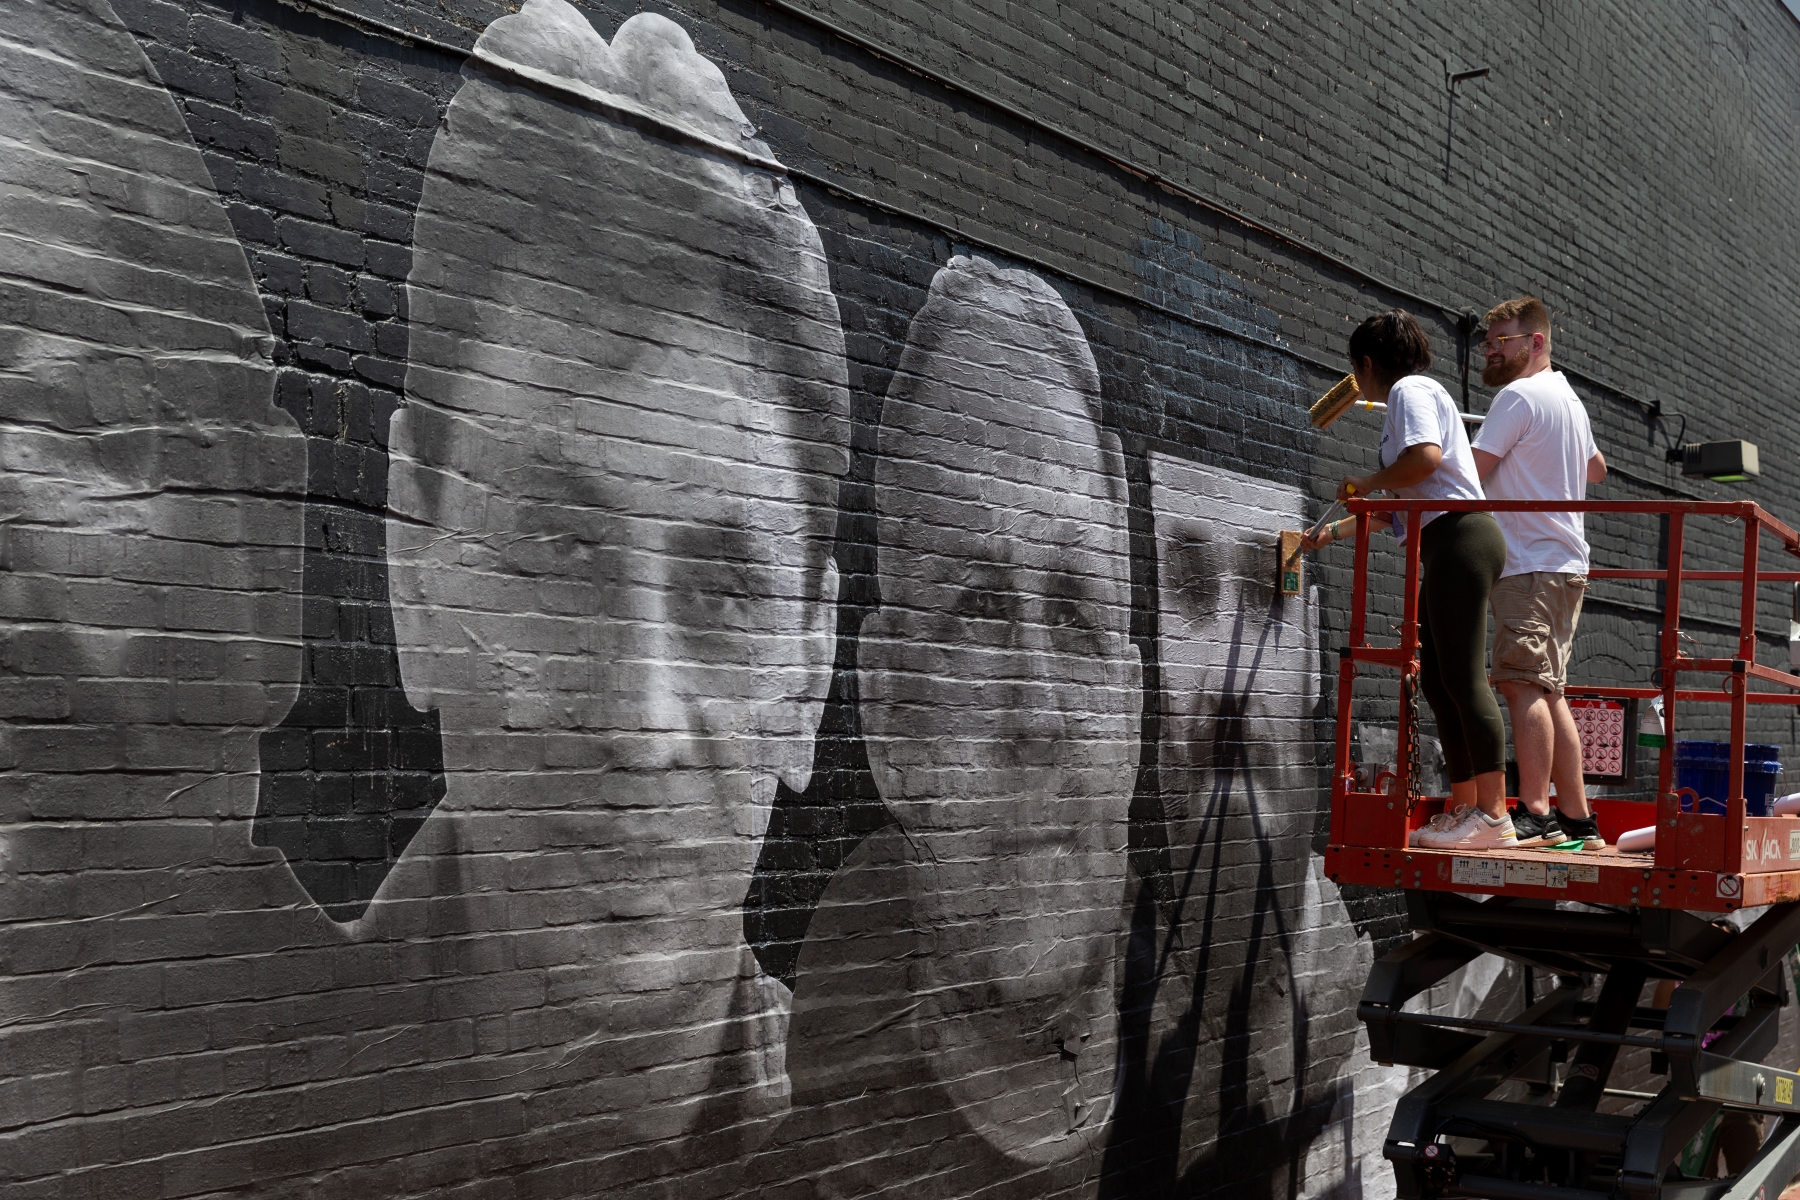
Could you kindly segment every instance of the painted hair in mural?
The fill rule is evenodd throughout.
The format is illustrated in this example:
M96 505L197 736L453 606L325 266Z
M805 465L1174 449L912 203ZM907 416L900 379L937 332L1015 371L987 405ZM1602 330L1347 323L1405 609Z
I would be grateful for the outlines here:
M1137 760L1141 685L1137 652L1131 644L1125 482L1118 438L1100 424L1099 380L1085 336L1059 295L1036 276L958 257L939 272L912 328L883 410L875 489L879 521L881 610L864 623L860 655L863 722L876 784L916 852L907 880L922 943L918 991L925 1054L968 1118L994 1145L1030 1162L1065 1157L1103 1129L1110 1106L1116 1050L1113 965L1124 929L1126 819Z
M761 973L743 938L740 909L777 781L805 788L832 655L837 581L829 550L848 437L842 333L817 233L786 179L761 164L717 151L725 139L766 161L718 71L671 21L647 13L625 22L610 45L561 0L537 0L489 27L435 144L416 225L408 405L392 420L389 545L403 681L414 705L440 713L448 797L372 910L424 890L454 894L481 925L520 928L522 941L574 946L561 988L577 1027L610 1044L592 1053L618 1086L599 1106L656 1125L629 1075L654 1064L674 1101L727 1097L758 1112L785 1104L786 987Z

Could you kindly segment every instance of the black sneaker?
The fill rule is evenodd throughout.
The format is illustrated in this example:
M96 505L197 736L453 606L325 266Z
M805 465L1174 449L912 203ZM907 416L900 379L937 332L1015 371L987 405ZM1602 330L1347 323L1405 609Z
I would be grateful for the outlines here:
M1564 835L1564 840L1582 840L1585 844L1583 849L1590 850L1601 849L1607 845L1598 828L1597 820L1594 816L1578 819L1558 812L1553 815Z
M1554 808L1548 814L1541 816L1533 813L1521 802L1512 808L1511 813L1519 848L1555 845L1567 840L1558 822L1559 815Z

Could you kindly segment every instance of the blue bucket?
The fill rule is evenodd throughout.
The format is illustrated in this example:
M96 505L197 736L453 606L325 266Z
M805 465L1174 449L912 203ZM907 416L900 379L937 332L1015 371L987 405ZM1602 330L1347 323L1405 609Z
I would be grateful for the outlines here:
M1690 788L1699 796L1698 812L1722 815L1726 812L1724 799L1727 795L1730 742L1678 740L1675 744L1674 759L1677 788ZM1766 816L1770 799L1782 769L1779 746L1770 744L1746 744L1744 788L1747 815ZM1682 805L1685 811L1694 807L1690 799L1683 797Z

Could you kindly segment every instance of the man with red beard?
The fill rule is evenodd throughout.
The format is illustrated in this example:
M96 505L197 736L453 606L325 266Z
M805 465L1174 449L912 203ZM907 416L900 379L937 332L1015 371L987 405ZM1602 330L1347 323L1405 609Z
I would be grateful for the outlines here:
M1580 736L1564 696L1568 660L1587 581L1589 557L1582 514L1561 512L1500 512L1495 514L1507 538L1507 563L1490 597L1496 628L1492 678L1508 704L1519 771L1519 801L1512 814L1521 847L1583 840L1589 850L1605 846L1584 793ZM1471 449L1486 495L1492 500L1584 500L1586 485L1604 479L1607 467L1595 444L1586 410L1562 373L1551 367L1551 317L1541 300L1526 295L1497 304L1486 316L1484 384L1501 388ZM1549 786L1556 787L1557 809L1550 807Z

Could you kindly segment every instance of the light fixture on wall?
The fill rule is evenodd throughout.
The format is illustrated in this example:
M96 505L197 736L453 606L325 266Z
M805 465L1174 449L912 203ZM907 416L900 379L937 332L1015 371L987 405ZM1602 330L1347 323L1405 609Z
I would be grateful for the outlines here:
M1755 444L1739 439L1699 443L1688 443L1670 448L1666 453L1667 461L1680 463L1683 476L1705 478L1714 482L1741 482L1760 476L1758 450Z

